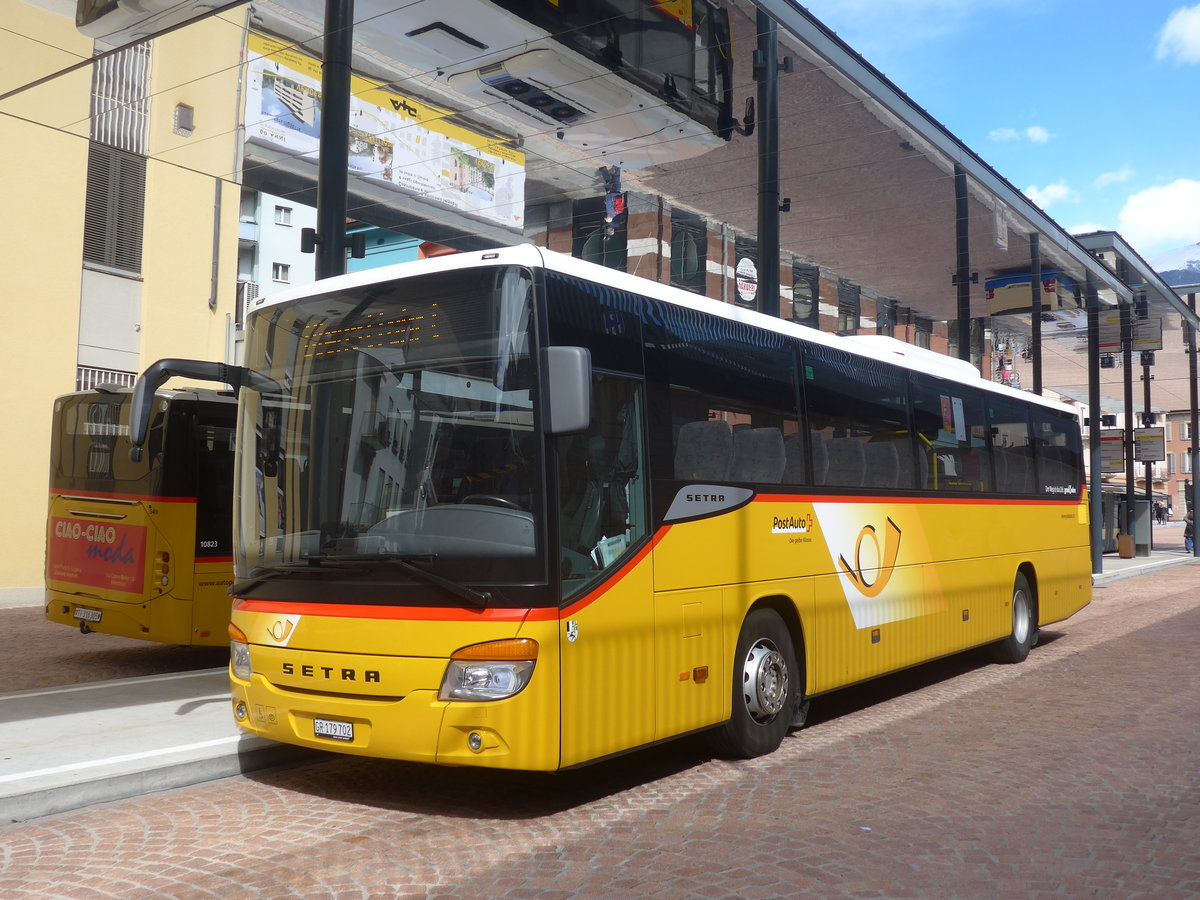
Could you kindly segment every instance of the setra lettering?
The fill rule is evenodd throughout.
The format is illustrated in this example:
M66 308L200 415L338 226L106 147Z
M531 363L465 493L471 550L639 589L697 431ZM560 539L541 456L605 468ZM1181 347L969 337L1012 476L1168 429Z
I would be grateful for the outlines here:
M316 666L309 664L297 664L290 662L285 662L280 665L283 675L332 681L363 683L381 683L381 673L377 670L358 670L344 667L339 669L329 666Z
M723 503L727 500L724 494L717 494L698 493L694 494L686 494L685 498L687 502Z

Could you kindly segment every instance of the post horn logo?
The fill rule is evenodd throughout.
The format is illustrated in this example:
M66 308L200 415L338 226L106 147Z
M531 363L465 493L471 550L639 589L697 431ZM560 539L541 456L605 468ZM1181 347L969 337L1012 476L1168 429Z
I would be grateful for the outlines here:
M287 619L276 620L268 629L268 632L275 641L281 643L285 642L292 632L294 625L292 621Z
M857 589L867 598L874 598L882 592L890 580L896 564L901 538L901 531L894 521L887 517L883 549L879 545L879 538L873 525L866 525L860 532L856 543L853 568L842 555L838 557L839 568L854 584ZM879 561L877 565L867 565L865 572L862 561L862 546L867 537L874 545L874 559Z

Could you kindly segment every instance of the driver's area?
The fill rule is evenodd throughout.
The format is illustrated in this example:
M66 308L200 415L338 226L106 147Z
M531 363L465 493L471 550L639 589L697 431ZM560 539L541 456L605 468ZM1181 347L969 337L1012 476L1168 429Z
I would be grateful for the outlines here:
M648 532L643 422L643 393L640 381L603 373L593 374L591 424L586 431L558 438L558 473L560 489L560 557L564 599L578 594L626 557Z

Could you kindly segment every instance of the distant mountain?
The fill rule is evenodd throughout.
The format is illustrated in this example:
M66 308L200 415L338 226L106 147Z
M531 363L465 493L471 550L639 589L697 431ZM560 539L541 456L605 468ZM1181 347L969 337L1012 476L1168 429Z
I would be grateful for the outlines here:
M1196 243L1160 254L1147 260L1151 267L1171 286L1200 283L1200 243Z

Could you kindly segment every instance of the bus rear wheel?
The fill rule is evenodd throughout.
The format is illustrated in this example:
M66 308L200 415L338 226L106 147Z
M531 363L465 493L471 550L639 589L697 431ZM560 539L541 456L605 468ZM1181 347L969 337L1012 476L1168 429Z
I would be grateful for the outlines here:
M1019 663L1025 660L1037 641L1038 629L1035 600L1028 580L1023 573L1017 573L1014 584L1011 606L1012 619L1010 635L993 646L993 655L996 661L1003 663Z
M781 617L772 609L753 610L746 618L739 636L732 674L732 711L730 720L709 735L709 742L716 755L733 758L751 758L767 754L778 748L792 723L798 705L796 699L801 689L800 677L791 637Z

